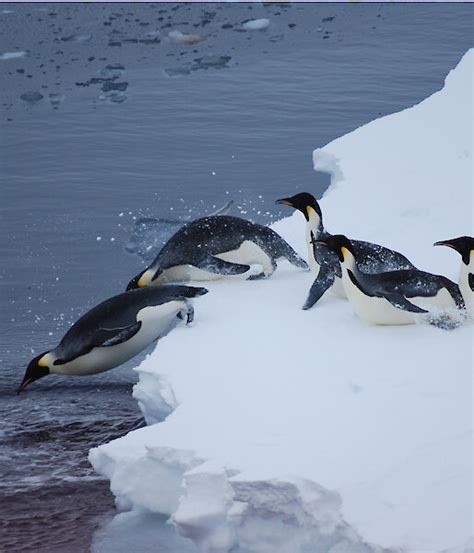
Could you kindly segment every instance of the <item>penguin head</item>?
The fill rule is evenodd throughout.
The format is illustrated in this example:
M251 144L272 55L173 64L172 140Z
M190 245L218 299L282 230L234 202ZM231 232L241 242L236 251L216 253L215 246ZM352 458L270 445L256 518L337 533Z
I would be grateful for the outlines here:
M158 284L158 282L154 282L158 278L161 273L161 269L152 267L148 267L148 268L142 271L131 280L128 284L126 290L127 291L144 287L154 284Z
M305 193L299 193L291 197L276 200L277 204L287 205L292 207L302 212L308 222L312 212L316 212L322 220L322 213L319 204L312 194Z
M471 252L474 251L474 238L467 236L464 236L456 238L440 241L434 243L435 246L442 245L447 246L457 251L461 255L463 262L467 265L469 264Z
M48 364L44 359L48 354L50 352L44 352L31 360L27 368L22 382L17 391L18 396L30 383L43 377L48 375L50 371Z
M342 263L348 255L348 252L354 256L354 252L352 244L346 236L342 235L334 235L321 239L316 240L313 238L312 242L314 246L315 245L321 245L324 247L326 247L337 254L339 261Z

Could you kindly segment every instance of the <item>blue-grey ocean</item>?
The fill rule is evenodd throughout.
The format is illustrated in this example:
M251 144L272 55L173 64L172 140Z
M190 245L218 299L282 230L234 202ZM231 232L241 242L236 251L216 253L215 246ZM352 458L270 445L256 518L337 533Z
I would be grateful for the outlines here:
M274 205L275 199L308 190L321 197L329 178L312 170L312 150L376 118L411 106L443 87L443 80L473 42L473 7L469 4L300 4L282 3L234 4L26 4L0 4L0 404L0 551L41 553L89 551L94 539L96 551L119 551L110 536L119 531L105 527L115 511L108 483L94 474L87 460L88 449L144 424L131 394L137 360L100 376L77 379L51 376L31 385L23 395L14 395L30 357L55 346L70 324L94 304L121 291L178 222L202 215L233 201L230 213L266 223L289 213ZM143 540L139 545L130 534L120 536L128 551L195 551L162 523L161 546L151 546L150 526L141 520L135 525ZM265 17L271 22L265 30L245 31L241 25L247 20ZM175 38L173 31L199 36L191 44ZM372 153L366 151L365 160L369 167ZM362 221L359 238L365 238Z

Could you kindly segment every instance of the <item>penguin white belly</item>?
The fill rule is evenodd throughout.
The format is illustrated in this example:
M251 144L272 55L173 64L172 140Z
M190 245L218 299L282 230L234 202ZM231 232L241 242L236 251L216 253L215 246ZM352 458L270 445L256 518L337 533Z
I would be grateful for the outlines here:
M461 262L461 267L459 277L459 287L465 303L467 312L470 318L474 318L474 291L471 290L469 283L469 274L474 272L474 259L467 265ZM474 258L474 257L471 253L471 258Z
M164 270L155 281L156 284L161 284L194 281L203 281L216 280L223 277L222 275L206 271L191 265L180 265Z
M249 271L239 275L226 275L210 272L191 265L180 265L164 270L155 282L159 284L174 282L199 281L205 281L221 279L246 279L254 271ZM244 241L237 249L216 254L215 257L227 262L250 265L255 264L261 265L264 273L268 277L273 271L273 269L270 257L256 244L250 241Z
M413 313L401 310L391 305L385 298L373 297L367 296L352 283L345 270L342 278L345 291L348 298L355 313L362 319L372 324L379 325L398 325L415 324L415 319Z
M248 240L243 242L237 249L214 255L216 257L229 262L248 265L257 264L261 266L263 272L268 276L273 272L273 267L271 259L267 253L258 245L251 241Z
M86 375L95 374L106 371L124 363L133 357L158 338L169 332L177 322L177 314L182 311L187 312L188 308L185 301L172 301L162 305L145 307L138 312L137 320L142 322L140 330L130 339L117 345L93 348L90 352L62 365L53 365L50 370L51 373L74 375Z

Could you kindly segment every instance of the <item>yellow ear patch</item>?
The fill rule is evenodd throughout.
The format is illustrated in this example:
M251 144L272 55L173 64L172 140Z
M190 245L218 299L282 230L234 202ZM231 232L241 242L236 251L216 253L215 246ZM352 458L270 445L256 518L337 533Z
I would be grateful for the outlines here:
M137 284L138 287L142 287L145 286L144 277L144 275L142 275L138 281Z
M341 251L344 258L345 258L345 257L349 252L349 250L345 247L341 247Z
M47 354L40 358L40 359L37 364L41 367L46 367L48 366L46 361L45 360Z
M312 207L308 205L307 207L306 205L306 210L309 218L310 216L311 218L311 215L316 213L316 211Z

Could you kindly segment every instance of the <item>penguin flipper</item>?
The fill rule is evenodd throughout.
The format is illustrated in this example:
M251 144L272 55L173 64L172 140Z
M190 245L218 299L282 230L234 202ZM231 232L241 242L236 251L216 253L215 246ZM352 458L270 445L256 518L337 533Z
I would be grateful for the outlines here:
M405 311L420 314L424 313L428 313L428 311L421 308L412 303L406 299L403 295L394 293L384 293L383 296L388 301L395 307Z
M474 275L473 273L469 273L468 278L469 288L470 286L471 291L474 291Z
M304 305L303 306L303 310L307 310L314 306L317 302L328 289L334 284L335 278L335 274L333 270L329 266L325 265L321 265L318 275L314 281L309 291L308 296Z
M93 337L94 343L94 347L104 347L117 345L130 339L139 331L142 325L142 321L137 321L131 325L124 327L108 329L109 328L104 328L98 329L97 333L95 333Z
M196 266L202 269L213 273L227 275L237 275L242 274L250 270L250 266L245 264L241 264L225 261L212 255L210 255L201 259L201 260Z
M125 327L111 328L97 328L87 339L68 348L59 358L54 361L53 365L60 365L65 364L81 356L88 354L94 347L107 347L117 345L130 339L140 330L142 323L139 321Z

